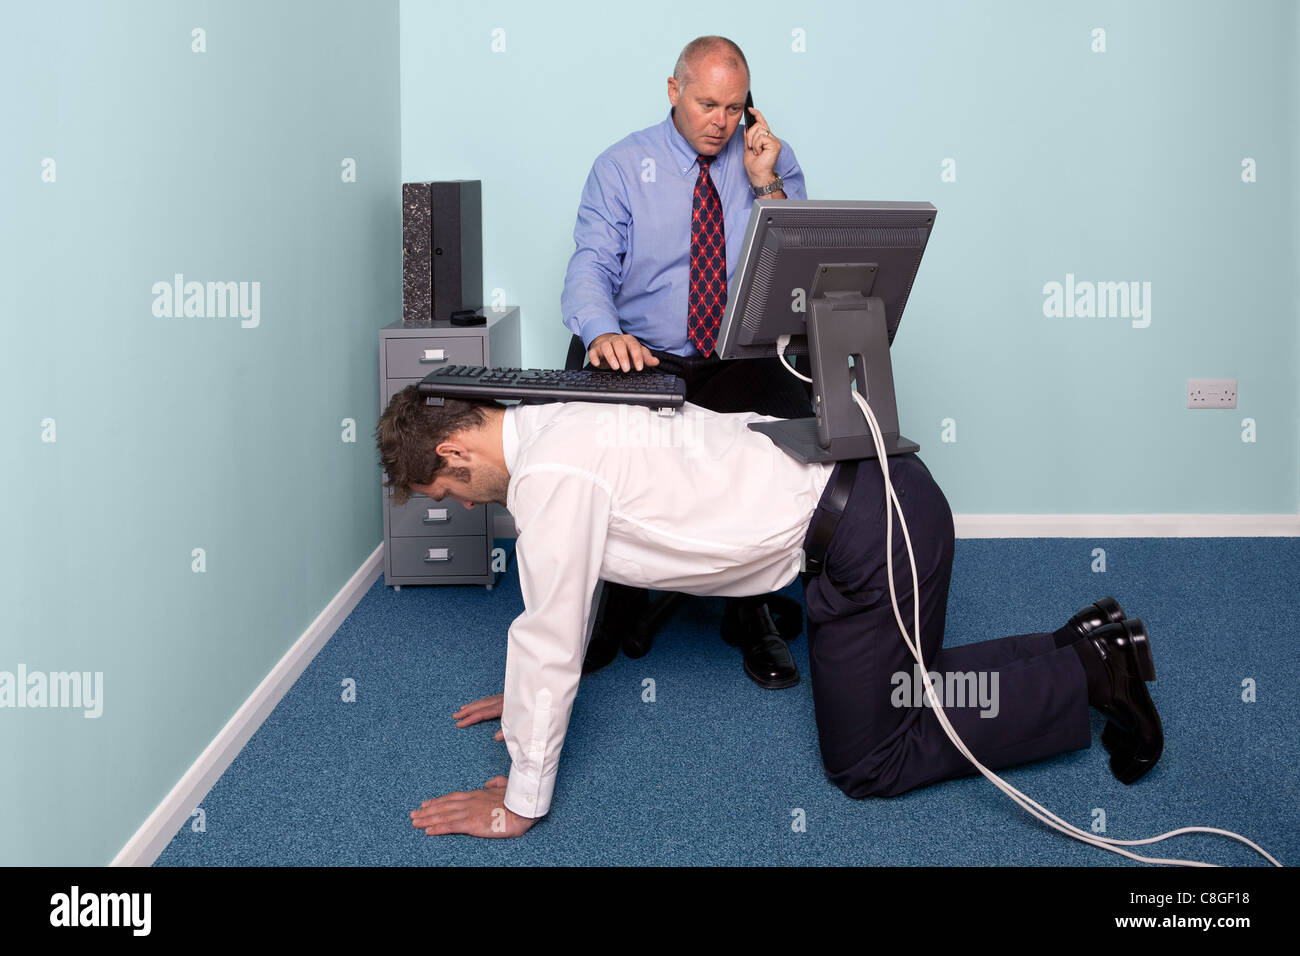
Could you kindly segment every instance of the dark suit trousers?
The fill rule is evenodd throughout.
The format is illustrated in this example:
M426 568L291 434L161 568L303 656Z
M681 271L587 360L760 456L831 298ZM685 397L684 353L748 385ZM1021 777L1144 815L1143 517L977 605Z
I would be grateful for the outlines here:
M903 693L900 673L914 689L915 662L897 627L889 590L886 557L885 490L878 460L862 460L849 501L827 550L823 573L805 581L810 664L821 752L827 776L849 797L891 796L947 779L977 772L948 739L933 710ZM950 648L942 647L954 548L953 520L948 502L918 455L890 457L890 472L913 543L920 591L921 646L927 672L973 674L995 693L996 709L966 701L962 707L940 697L953 728L976 757L991 769L1019 764L1091 745L1085 672L1074 649L1056 648L1051 633L1018 635ZM893 533L894 582L902 617L909 633L914 629L914 601L906 545L895 513Z

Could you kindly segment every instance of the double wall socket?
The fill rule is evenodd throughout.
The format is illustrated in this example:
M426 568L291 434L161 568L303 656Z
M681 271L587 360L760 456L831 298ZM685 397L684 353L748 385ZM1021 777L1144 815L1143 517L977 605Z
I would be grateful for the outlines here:
M1237 380L1189 380L1187 382L1187 408L1237 408Z

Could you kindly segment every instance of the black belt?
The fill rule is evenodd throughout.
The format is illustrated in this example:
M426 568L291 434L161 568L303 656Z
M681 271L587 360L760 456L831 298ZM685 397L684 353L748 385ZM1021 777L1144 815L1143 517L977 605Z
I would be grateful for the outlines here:
M861 459L839 461L835 467L812 518L805 542L805 569L800 573L805 583L819 575L823 569L826 552L852 491Z

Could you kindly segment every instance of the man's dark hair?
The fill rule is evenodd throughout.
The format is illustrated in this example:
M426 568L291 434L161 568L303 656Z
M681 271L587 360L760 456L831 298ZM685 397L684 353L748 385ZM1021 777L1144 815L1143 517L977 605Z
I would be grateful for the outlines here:
M487 420L486 409L504 407L495 401L446 399L442 406L428 406L414 383L396 393L379 419L375 434L381 466L389 476L383 487L393 489L394 504L402 505L411 497L411 483L428 485L444 470L457 481L470 482L470 470L464 467L448 468L447 460L436 453L437 446L457 432L482 426Z

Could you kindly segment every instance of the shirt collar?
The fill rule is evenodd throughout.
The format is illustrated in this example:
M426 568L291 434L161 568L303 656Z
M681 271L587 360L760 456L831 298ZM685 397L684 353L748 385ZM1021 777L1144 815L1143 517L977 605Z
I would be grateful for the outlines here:
M698 154L694 149L685 139L675 125L673 118L673 107L665 120L667 136L670 150L677 164L677 168L684 175L691 172L696 165ZM743 135L743 127L738 125L735 133L723 146L712 165L716 166L726 152L731 148L737 135Z
M516 463L520 441L515 416L518 406L510 406L505 409L502 422L502 441L503 457L508 474L513 475L516 470Z

